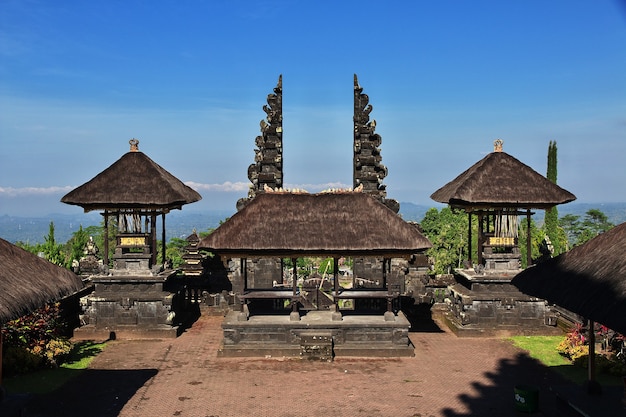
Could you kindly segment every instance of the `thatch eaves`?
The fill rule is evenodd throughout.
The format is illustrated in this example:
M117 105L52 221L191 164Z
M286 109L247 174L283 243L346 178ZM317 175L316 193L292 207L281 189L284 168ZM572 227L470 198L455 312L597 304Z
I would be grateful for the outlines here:
M247 205L200 242L199 247L206 248L221 255L229 255L233 257L260 256L291 257L316 256L373 256L396 257L408 256L432 246L427 238L421 234L416 226L409 223L374 198L364 193L348 192L315 194L297 193L265 193L258 195Z
M522 271L512 280L513 284L523 292L543 299L607 326L616 331L626 335L626 222L565 253Z
M68 193L60 201L64 203L81 206L86 211L107 209L112 210L126 208L133 209L161 210L180 209L183 205L199 201L202 197L196 191L186 185L143 153L139 151L130 151L91 180Z
M22 316L48 303L53 302L79 291L83 288L82 280L77 275L66 269L53 264L0 238L0 256L2 268L0 268L0 322L6 322Z
M504 152L499 151L490 153L482 159L431 195L432 200L450 205L454 207L473 208L503 207L530 209L544 209L575 200L575 195L553 183L546 178L512 156Z

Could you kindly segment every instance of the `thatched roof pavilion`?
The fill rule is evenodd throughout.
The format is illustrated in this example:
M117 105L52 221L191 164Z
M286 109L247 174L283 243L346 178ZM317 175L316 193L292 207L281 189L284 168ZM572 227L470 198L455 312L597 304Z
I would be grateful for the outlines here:
M83 285L82 280L74 273L64 268L55 265L27 251L0 238L0 257L2 261L2 268L0 268L0 322L6 322L22 316L46 304L57 300L82 289Z
M504 208L508 207L520 209L545 209L575 200L575 195L553 183L546 178L512 156L502 151L501 144L497 148L430 196L433 200L469 211L486 208Z
M370 195L361 192L345 191L315 194L286 192L277 192L269 189L256 197L212 233L201 240L198 247L208 249L225 258L239 258L242 263L242 271L247 258L257 257L276 258L292 258L293 262L292 300L297 297L296 259L302 257L332 257L334 262L334 295L339 297L338 270L338 259L345 256L380 257L386 262L392 258L409 257L432 246L428 239L420 233L417 226L405 221L389 208ZM270 291L260 297L285 298L284 292ZM244 291L240 299L258 297L247 292L247 279L244 273ZM297 303L292 303L292 317L298 320ZM381 295L362 292L351 296L364 295L368 297L376 297ZM393 317L391 310L391 297L388 301L388 316ZM383 267L383 283L386 283L386 269ZM335 312L340 316L335 303Z
M13 320L31 312L43 306L47 303L56 301L64 297L80 291L83 287L83 282L77 275L66 269L55 265L5 240L0 238L0 259L2 259L2 268L0 268L0 324ZM0 359L2 355L2 336L0 332ZM2 364L0 360L0 386L2 382Z
M527 214L527 226L530 231L530 218L532 209L546 209L575 200L575 195L560 187L515 158L502 150L503 141L499 139L494 142L494 150L448 183L433 193L430 197L435 201L447 204L454 208L462 209L470 214L470 223L468 240L471 244L471 214L477 214L479 218L479 240L478 263L482 264L482 247L488 234L483 231L483 215L494 217L493 222L506 227L507 239L517 238L517 215ZM527 256L529 266L531 262L530 249L530 237L528 234L527 245ZM471 260L471 247L468 252Z
M120 215L121 221L125 215L137 218L146 217L146 227L151 229L143 231L148 237L152 250L152 264L156 264L156 216L162 214L162 249L165 254L165 214L174 209L181 209L183 205L199 201L202 197L194 190L186 185L147 156L138 150L138 139L130 139L130 150L113 164L86 183L71 191L62 198L61 202L68 204L81 206L87 212L93 210L102 210L105 221L105 233L108 237L108 215ZM105 236L104 263L108 265L108 238ZM141 222L135 221L135 231L142 228L137 225ZM150 225L147 224L150 218Z
M257 196L247 205L209 235L202 239L199 246L230 257L262 256L269 257L293 257L316 256L333 257L352 256L404 257L431 247L431 243L419 231L417 227L407 222L387 207L368 194L356 192L324 193L316 194L266 192Z
M601 323L618 332L626 335L626 223L622 223L612 229L569 251L523 271L512 280L512 284L519 288L522 292L544 299L594 321Z
M131 140L131 150L110 166L86 183L71 191L62 198L61 202L68 204L81 206L86 212L94 210L111 210L132 208L167 212L173 209L180 209L183 205L199 201L202 197L194 190L186 185L151 159L137 148L138 142Z

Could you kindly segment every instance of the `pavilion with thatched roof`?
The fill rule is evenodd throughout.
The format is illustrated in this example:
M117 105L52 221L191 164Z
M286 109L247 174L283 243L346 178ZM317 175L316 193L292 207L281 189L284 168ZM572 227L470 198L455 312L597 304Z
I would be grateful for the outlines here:
M494 142L494 151L490 153L431 195L432 199L468 213L468 267L456 270L457 283L450 288L453 298L452 309L460 328L479 323L489 326L505 326L536 322L541 323L546 319L542 301L536 301L522 294L510 284L511 278L521 270L521 254L518 241L519 217L525 215L527 219L527 263L531 264L530 218L534 209L546 209L575 200L576 196L552 182L528 166L502 150L502 139ZM478 215L478 258L476 264L472 266L472 215Z
M122 248L138 247L150 249L150 266L155 265L157 253L156 216L162 215L162 249L165 254L165 215L174 209L181 209L183 205L199 201L201 196L159 165L138 149L139 140L131 139L129 151L113 164L86 183L69 192L62 198L61 202L82 207L85 211L102 210L105 222L105 233L108 234L108 222L110 216L116 216L118 229L118 245ZM108 238L104 238L104 264L108 265Z
M502 140L496 140L493 151L431 195L432 200L450 205L450 207L461 209L470 214L477 214L479 221L478 265L483 264L484 247L517 247L517 215L526 214L529 222L532 209L546 209L575 200L576 196L555 184L528 166L502 150ZM471 245L471 215L468 241ZM471 247L467 250L471 261ZM530 233L526 244L530 245ZM530 249L527 254L530 262Z
M0 257L2 261L2 268L0 268L0 324L16 319L37 309L48 303L57 301L65 297L76 293L83 289L83 283L79 276L68 270L58 266L0 238ZM2 337L0 333L0 359L2 355ZM2 380L2 365L0 360L0 385Z
M333 340L348 343L338 347L348 349L351 339L361 337L375 345L375 336L370 340L367 335L384 334L389 336L381 336L385 343L399 351L406 352L409 334L392 343L394 328L400 335L411 327L401 311L396 316L389 308L391 300L400 296L399 292L385 285L380 290L343 288L339 285L338 262L341 257L367 256L384 258L386 264L391 258L408 258L432 246L416 226L407 222L371 195L359 192L343 191L314 194L266 190L200 242L199 246L221 256L223 261L236 258L242 263L236 273L243 274L240 278L231 273L231 280L244 282L238 295L244 308L249 300L261 299L288 300L293 310L288 317L274 317L271 326L267 317L253 317L245 308L227 317L223 325L225 332L225 349L231 353L246 351L245 344L262 332L276 336L268 336L269 345L262 347L286 352L294 342L279 327L298 335L311 327L313 318L318 329L329 334ZM296 260L303 257L319 257L332 258L334 263L333 286L329 296L333 302L333 308L329 312L313 311L301 317L297 305L302 295L298 283ZM294 265L290 289L278 288L248 288L245 261L250 258L291 258ZM376 298L388 300L386 313L368 322L358 316L342 316L338 300ZM286 346L272 348L272 342L287 341ZM387 268L383 268L382 283L386 281ZM257 344L253 351L258 353L260 348ZM282 282L282 277L276 277L275 282Z
M174 209L181 209L183 205L200 200L201 196L159 165L138 149L139 140L131 139L129 152L91 180L68 193L61 199L63 203L80 206L86 211L101 210L104 217L104 273L93 275L91 279L96 290L87 301L89 306L85 314L89 324L78 329L77 333L86 333L88 338L95 332L115 332L119 338L126 331L133 337L160 334L176 334L171 324L172 313L171 308L172 294L164 290L164 283L176 272L168 269L165 257L166 241L165 215ZM162 218L162 263L157 266L157 218L160 214ZM116 245L113 260L113 268L109 269L108 235L115 232ZM112 232L110 222L116 226Z

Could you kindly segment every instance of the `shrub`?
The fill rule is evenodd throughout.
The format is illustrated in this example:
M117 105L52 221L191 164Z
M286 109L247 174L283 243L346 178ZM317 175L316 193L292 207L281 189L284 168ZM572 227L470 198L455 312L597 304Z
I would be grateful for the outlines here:
M71 343L66 339L60 336L64 329L64 323L60 320L59 303L50 304L27 315L9 322L3 326L2 331L5 346L2 360L3 368L8 375L28 372L45 367L53 367L58 365L71 349Z
M610 339L609 337L613 332L608 329L604 326L601 326L597 334L602 344L609 351L604 354L600 354L596 353L595 358L596 368L598 372L616 376L621 376L626 375L626 362L622 357L618 357L616 349L611 346L610 340L614 339L622 343L623 336L615 333ZM583 367L587 367L589 359L589 349L588 342L583 331L582 326L578 325L557 345L557 351L562 355L568 358L573 364Z

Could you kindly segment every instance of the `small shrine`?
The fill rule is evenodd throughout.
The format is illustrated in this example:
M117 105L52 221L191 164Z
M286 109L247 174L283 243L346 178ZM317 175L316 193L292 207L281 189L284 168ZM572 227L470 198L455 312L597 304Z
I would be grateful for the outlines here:
M468 256L466 267L455 270L455 284L448 286L450 303L447 317L449 325L461 334L468 334L522 328L528 331L544 328L546 324L556 324L555 317L543 301L524 295L511 284L511 279L522 270L520 245L526 244L527 264L532 264L530 222L534 209L546 209L575 200L575 196L552 182L515 158L503 151L503 141L499 139L494 142L494 151L431 195L432 200L448 204L451 208L461 210L468 214ZM472 260L472 215L478 218L477 260ZM527 237L526 242L519 242L518 231L522 217L526 218Z
M90 265L92 269L84 269L83 273L93 272L88 276L95 290L82 300L84 310L81 317L84 325L75 330L75 337L114 336L123 338L150 337L176 337L177 328L173 325L175 313L172 304L174 294L165 288L168 282L175 274L169 267L163 255L158 259L157 220L161 216L161 254L165 253L166 236L165 215L174 209L181 209L183 205L200 200L201 196L153 161L138 149L139 140L130 139L130 151L108 168L86 183L71 191L60 200L64 203L81 206L86 211L100 210L104 221L104 247L102 252L88 243L85 258L79 262L79 268ZM109 247L109 236L114 236L114 249ZM103 259L94 261L99 253ZM100 268L94 269L95 263L101 264ZM110 260L110 249L114 252Z

